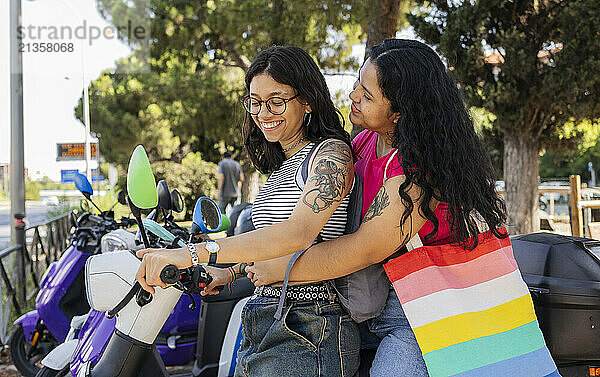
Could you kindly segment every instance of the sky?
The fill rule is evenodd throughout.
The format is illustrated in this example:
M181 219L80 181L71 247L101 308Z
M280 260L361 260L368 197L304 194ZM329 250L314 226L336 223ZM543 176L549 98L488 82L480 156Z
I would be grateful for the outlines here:
M101 38L93 42L91 46L87 42L75 39L64 42L73 42L74 52L34 53L23 53L23 87L25 154L25 164L31 178L35 179L47 176L54 180L60 180L60 169L85 169L85 163L81 161L56 161L56 144L67 142L84 142L85 130L82 123L74 117L74 110L83 90L84 76L86 84L98 77L103 70L113 67L116 60L129 54L129 48L115 39ZM94 0L23 0L22 5L22 25L38 27L43 26L70 27L74 29L85 21L87 25L95 25L103 28L108 25L97 12ZM0 1L0 162L10 162L10 72L9 1ZM95 169L96 165L93 161L91 167ZM31 37L33 33L24 35Z

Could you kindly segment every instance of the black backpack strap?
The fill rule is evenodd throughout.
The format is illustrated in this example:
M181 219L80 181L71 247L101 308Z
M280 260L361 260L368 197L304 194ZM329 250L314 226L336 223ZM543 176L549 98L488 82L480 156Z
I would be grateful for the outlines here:
M363 192L363 184L362 179L355 171L354 177L353 186L350 193L349 204L347 208L347 219L344 234L349 234L353 233L358 230L361 224L362 218Z
M305 184L308 177L308 173L309 165L316 150L318 149L322 142L317 142L311 149L308 153L301 165L299 170L297 171L296 178L296 183L299 188L304 189Z
M289 281L289 276L293 266L297 260L308 248L293 254L287 266L285 276L281 290L281 295L276 312L274 316L275 319L279 320L281 319L286 296L286 292ZM296 184L302 189L304 188L308 175L309 165L315 152L321 145L323 141L320 141L314 145L308 153L302 163L296 175ZM312 244L318 243L322 241L322 237L319 232L314 243Z

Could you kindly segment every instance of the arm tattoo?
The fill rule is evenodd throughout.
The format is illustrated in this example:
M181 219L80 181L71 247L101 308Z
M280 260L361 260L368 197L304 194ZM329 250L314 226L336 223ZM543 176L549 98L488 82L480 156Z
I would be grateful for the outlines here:
M385 186L382 187L377 194L373 200L366 213L363 219L363 223L373 219L375 217L379 216L383 213L383 209L389 206L390 202L389 200L389 196L386 191Z
M314 181L316 187L308 191L304 196L302 200L307 206L311 207L314 213L318 213L329 208L334 202L338 202L342 200L342 195L346 187L346 178L348 174L348 164L352 162L352 155L348 146L337 141L329 141L323 146L319 152L319 161L314 164L313 174L308 181Z

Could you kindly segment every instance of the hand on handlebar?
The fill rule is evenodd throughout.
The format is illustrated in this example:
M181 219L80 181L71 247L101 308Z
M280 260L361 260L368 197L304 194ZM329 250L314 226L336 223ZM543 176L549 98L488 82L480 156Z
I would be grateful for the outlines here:
M209 266L204 266L205 269L210 275L213 279L211 283L207 285L201 293L202 296L209 295L214 295L220 293L220 289L216 289L225 285L232 282L232 276L227 268L220 268Z
M155 292L153 286L165 287L169 286L163 282L160 277L161 271L168 265L175 265L178 269L182 269L192 266L191 259L188 249L183 248L177 249L145 249L137 251L136 254L139 258L142 258L142 262L136 274L136 279L140 284L144 290L154 294Z

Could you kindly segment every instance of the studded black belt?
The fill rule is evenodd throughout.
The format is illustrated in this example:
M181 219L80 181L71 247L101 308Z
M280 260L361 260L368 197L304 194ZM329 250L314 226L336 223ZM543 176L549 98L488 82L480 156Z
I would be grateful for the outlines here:
M300 301L335 301L337 298L336 294L329 290L325 282L305 285L299 285L287 286L286 293L286 299ZM260 297L281 298L281 287L263 286L255 288L254 295Z

